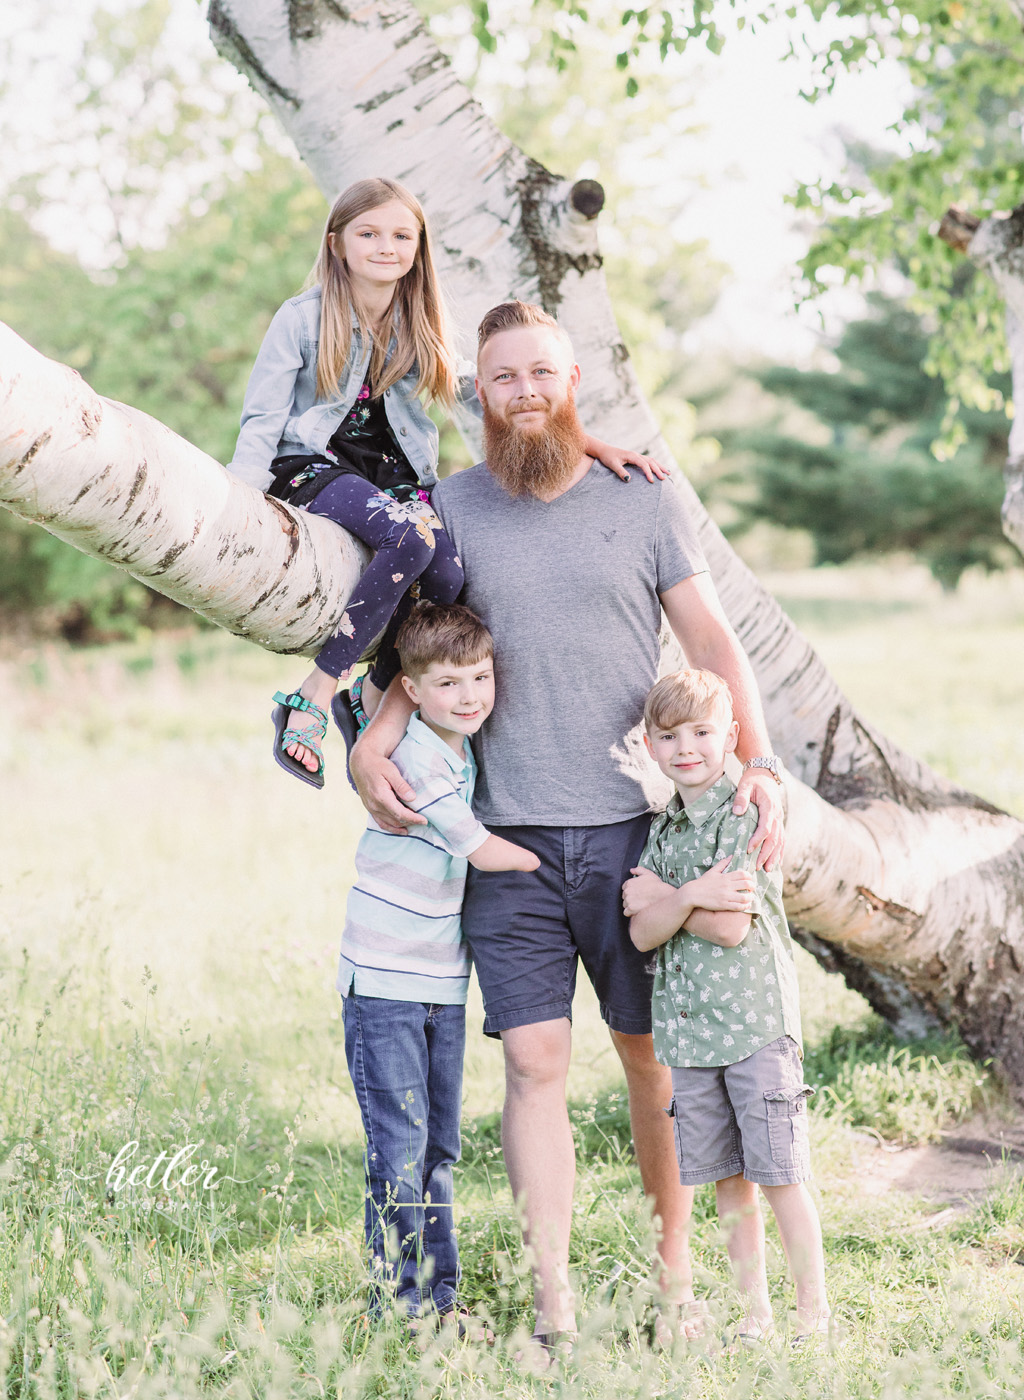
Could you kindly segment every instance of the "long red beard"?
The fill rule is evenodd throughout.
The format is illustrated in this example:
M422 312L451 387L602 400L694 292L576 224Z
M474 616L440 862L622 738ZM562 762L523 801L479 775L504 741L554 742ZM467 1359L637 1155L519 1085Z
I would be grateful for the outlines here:
M527 431L518 427L514 414L510 422L483 404L484 443L487 468L510 496L517 497L529 493L539 496L557 495L567 484L584 454L585 437L578 418L574 401L570 394L557 408L549 412L547 421L540 430Z

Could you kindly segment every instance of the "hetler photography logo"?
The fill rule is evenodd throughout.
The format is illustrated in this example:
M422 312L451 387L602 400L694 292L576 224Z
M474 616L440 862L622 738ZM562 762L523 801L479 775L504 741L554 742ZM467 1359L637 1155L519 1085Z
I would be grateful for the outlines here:
M251 1179L241 1179L221 1174L217 1165L204 1156L198 1161L193 1160L206 1144L202 1141L162 1150L154 1157L140 1156L140 1141L136 1139L126 1143L120 1148L106 1172L105 1181L108 1199L144 1192L161 1192L180 1195L185 1190L198 1193L213 1192L226 1182L248 1184Z

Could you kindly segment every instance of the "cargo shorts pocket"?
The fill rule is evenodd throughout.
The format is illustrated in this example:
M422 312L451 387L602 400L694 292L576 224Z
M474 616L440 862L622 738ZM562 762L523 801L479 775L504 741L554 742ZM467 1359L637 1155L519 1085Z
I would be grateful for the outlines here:
M794 1089L778 1089L764 1091L770 1153L774 1164L779 1168L809 1174L810 1167L807 1098L816 1091L811 1086L803 1085Z
M682 1171L684 1162L683 1149L683 1141L675 1096L664 1112L671 1118L677 1164Z

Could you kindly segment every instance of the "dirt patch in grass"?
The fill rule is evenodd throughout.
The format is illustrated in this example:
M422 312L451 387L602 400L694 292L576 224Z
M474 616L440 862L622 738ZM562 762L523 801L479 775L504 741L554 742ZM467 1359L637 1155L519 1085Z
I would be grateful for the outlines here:
M902 1148L881 1142L867 1133L861 1134L856 1163L866 1194L877 1196L899 1190L955 1209L972 1208L989 1193L1002 1186L1009 1176L1024 1177L1024 1113L1011 1118L992 1114L978 1114L943 1134L940 1142ZM928 1224L935 1223L939 1217L932 1217Z

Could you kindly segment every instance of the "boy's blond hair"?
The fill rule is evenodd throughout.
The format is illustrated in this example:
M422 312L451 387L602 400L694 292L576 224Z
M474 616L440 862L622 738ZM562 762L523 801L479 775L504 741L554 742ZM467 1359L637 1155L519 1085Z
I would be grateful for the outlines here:
M460 667L470 665L493 657L493 638L484 624L471 610L460 604L436 604L425 602L416 607L400 628L395 643L405 675L418 680L434 662Z
M659 679L649 693L645 704L644 723L649 733L659 730L672 729L681 724L709 718L714 714L722 714L731 722L733 711L732 695L727 684L717 673L702 669L691 669L669 674Z

